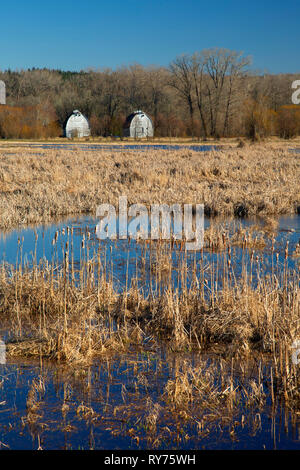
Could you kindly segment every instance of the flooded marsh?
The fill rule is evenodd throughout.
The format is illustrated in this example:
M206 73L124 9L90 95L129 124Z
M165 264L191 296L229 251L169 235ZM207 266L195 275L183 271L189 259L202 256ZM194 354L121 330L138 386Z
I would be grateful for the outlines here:
M271 150L265 162L259 162L259 149L195 152L188 150L164 151L161 163L155 163L161 149L152 155L146 150L138 154L140 161L134 161L134 153L86 152L63 153L62 149L42 149L48 155L2 155L1 201L7 212L2 217L0 244L0 338L4 347L0 351L0 449L299 449L300 383L297 342L300 337L300 217L298 211L299 156L289 154L284 150ZM174 195L182 202L197 202L207 188L204 246L200 251L187 251L183 240L98 240L96 233L97 219L92 215L94 204L104 201L110 188L111 202L128 187L130 203L141 197L144 202L161 202L164 194L174 203ZM244 161L249 158L252 177L245 173ZM69 205L67 213L62 210L67 197ZM148 185L142 175L149 170Z
M95 235L96 220L90 217L72 218L54 224L13 231L3 235L0 243L2 255L1 297L2 338L6 345L6 363L1 366L1 393L0 426L2 447L35 449L166 448L188 449L297 448L299 441L299 370L291 361L291 344L299 332L299 257L297 252L300 235L300 216L280 218L276 223L269 220L205 220L205 246L201 253L187 253L181 246L163 241L99 241Z
M52 364L29 362L12 362L1 368L1 401L0 415L1 449L173 449L297 449L299 445L299 422L297 416L279 400L272 404L269 380L270 366L255 358L249 359L246 366L234 361L229 365L220 358L172 354L156 351L155 353L123 355L96 361L90 366L76 369L58 368Z

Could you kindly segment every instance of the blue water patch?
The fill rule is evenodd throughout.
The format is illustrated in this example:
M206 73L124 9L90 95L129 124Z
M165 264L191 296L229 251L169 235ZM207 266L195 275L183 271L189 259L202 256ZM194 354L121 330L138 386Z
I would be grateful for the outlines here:
M162 144L120 144L122 145L114 144L111 145L107 144L91 144L69 143L51 143L47 144L43 143L33 143L25 144L23 143L16 146L27 148L54 149L71 150L76 151L80 150L87 151L96 151L100 150L111 151L137 150L141 151L145 151L150 149L155 150L179 150L183 149L188 150L199 152L218 150L222 148L221 146L211 145L190 144L190 145ZM11 144L9 147L12 148L17 145Z
M213 412L193 403L192 419L181 418L168 401L165 391L169 380L174 380L181 368L190 366L204 372L210 365L214 365L216 391L221 387L220 378L232 374L231 366L221 368L214 358L204 358L191 354L166 354L163 350L157 353L124 355L106 360L95 360L93 365L76 370L60 369L53 364L28 362L8 364L0 367L0 449L30 450L43 449L47 450L62 449L68 450L91 449L194 449L299 449L299 430L296 419L278 403L274 407L267 405L262 409L255 405L250 411L242 401L234 405L232 418L226 419L226 404L222 411L216 408ZM247 388L247 380L258 380L254 375L258 365L254 365L243 382ZM153 410L157 410L154 433L148 428ZM241 386L241 378L238 374L233 376L234 388ZM270 364L262 364L262 372L265 378L269 374ZM203 434L197 427L204 418ZM264 384L264 390L268 395L268 385ZM156 433L160 440L155 442ZM164 412L169 404L169 412Z
M147 295L154 292L164 284L163 277L159 287L154 270L156 263L156 253L159 253L158 260L165 256L171 259L172 268L171 277L173 288L181 290L184 285L189 288L193 279L193 266L199 267L216 265L220 267L227 262L227 252L207 249L200 251L185 251L180 244L171 244L170 240L163 243L165 245L152 243L151 247L135 240L99 240L95 234L98 221L95 217L86 216L68 218L60 222L14 230L10 232L0 234L0 261L15 266L20 264L25 267L47 262L54 266L62 267L66 251L69 253L69 264L73 264L78 272L91 260L101 260L101 274L106 276L107 280L111 281L119 293L134 283ZM297 270L300 258L293 255L300 240L300 215L281 217L274 238L274 250L272 250L272 241L270 237L265 236L265 245L264 249L250 248L246 250L239 245L231 247L231 259L232 267L237 278L241 276L245 266L251 271L254 285L258 275L275 274L279 276L284 269ZM232 234L240 227L249 229L254 224L262 228L263 222L256 219L223 220L222 227ZM190 267L186 274L186 279L181 276L182 267L185 263ZM222 285L222 269L219 269L217 283ZM211 284L211 274L208 268L207 275L207 283ZM211 220L205 218L205 228L209 227ZM285 254L287 244L289 255L287 260ZM169 279L166 274L166 286Z

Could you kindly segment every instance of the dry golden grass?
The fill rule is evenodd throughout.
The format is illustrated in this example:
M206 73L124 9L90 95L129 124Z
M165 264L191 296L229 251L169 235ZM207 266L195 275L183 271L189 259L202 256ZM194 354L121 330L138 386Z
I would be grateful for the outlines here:
M264 225L260 225L260 226L253 224L249 227L243 227L241 222L236 220L237 219L217 221L219 219L212 219L209 228L205 229L204 234L204 245L205 249L213 251L218 251L227 249L229 245L232 246L239 246L250 249L250 248L259 250L265 248L268 238L276 232L278 221L272 225L270 219L266 218L264 220Z
M0 227L4 229L23 224L48 221L53 217L89 212L95 214L96 207L103 202L117 205L119 195L128 195L128 204L141 203L148 205L155 203L204 203L206 215L258 215L266 216L300 212L299 178L300 174L300 155L289 151L288 146L272 144L249 145L239 148L235 145L225 147L219 151L196 152L183 148L179 150L158 150L148 149L144 151L131 150L105 151L25 148L19 147L0 147Z

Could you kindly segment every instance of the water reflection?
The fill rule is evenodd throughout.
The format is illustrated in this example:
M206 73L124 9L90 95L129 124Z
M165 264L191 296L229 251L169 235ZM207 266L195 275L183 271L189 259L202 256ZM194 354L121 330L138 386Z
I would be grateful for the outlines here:
M170 273L173 289L181 289L185 283L187 287L192 284L192 267L216 265L220 268L226 261L227 253L221 250L205 248L201 252L184 251L184 244L168 242L150 242L131 240L98 240L95 233L98 220L89 216L68 218L62 221L51 224L16 230L0 234L0 261L13 265L19 264L26 266L47 262L60 267L65 257L66 247L69 254L69 262L78 270L90 261L101 261L101 270L114 285L115 289L119 292L134 283L147 294L157 288L158 266L161 284ZM263 247L250 246L247 250L241 243L230 246L230 257L235 276L240 277L245 267L250 271L254 283L259 269L259 275L276 274L279 278L284 268L293 270L298 269L300 257L297 253L297 246L300 240L300 215L280 217L275 233L263 235ZM264 220L257 219L230 219L221 221L218 229L228 232L229 239L239 230L252 228L254 233L260 233L264 226ZM218 270L219 279L214 279L221 285L223 270ZM209 219L205 219L205 229L208 229L213 222ZM182 271L186 266L190 267L183 278ZM285 257L287 246L289 255ZM162 264L165 258L166 266Z
M264 393L268 394L268 385L263 378L268 376L270 365L250 358L246 366L241 367L237 364L226 366L214 357L168 354L163 351L156 354L135 354L95 361L92 366L74 370L58 369L51 364L23 363L13 363L0 367L0 434L1 448L20 449L133 449L143 448L154 449L299 449L299 429L296 415L281 407L280 402L270 407L268 395L264 404L250 400L239 390L250 390L253 381L258 381L258 368L263 382ZM224 404L218 409L218 398L213 405L194 394L193 402L175 406L168 393L172 381L178 380L189 369L202 372L205 381L207 371L212 370L215 390L226 390L233 376L233 386L238 396L236 402Z

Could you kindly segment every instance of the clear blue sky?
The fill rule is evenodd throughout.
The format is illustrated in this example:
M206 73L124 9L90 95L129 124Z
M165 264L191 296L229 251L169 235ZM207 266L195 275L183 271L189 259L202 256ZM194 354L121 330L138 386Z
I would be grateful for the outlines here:
M146 65L167 65L178 55L213 47L221 47L241 51L253 57L253 69L275 73L283 72L300 73L300 0L294 0L239 0L150 0L146 1L136 0L50 0L46 2L34 0L2 0L0 6L0 70L39 67L60 68L64 70L79 70L91 67L98 69L108 67L114 68L135 63Z

